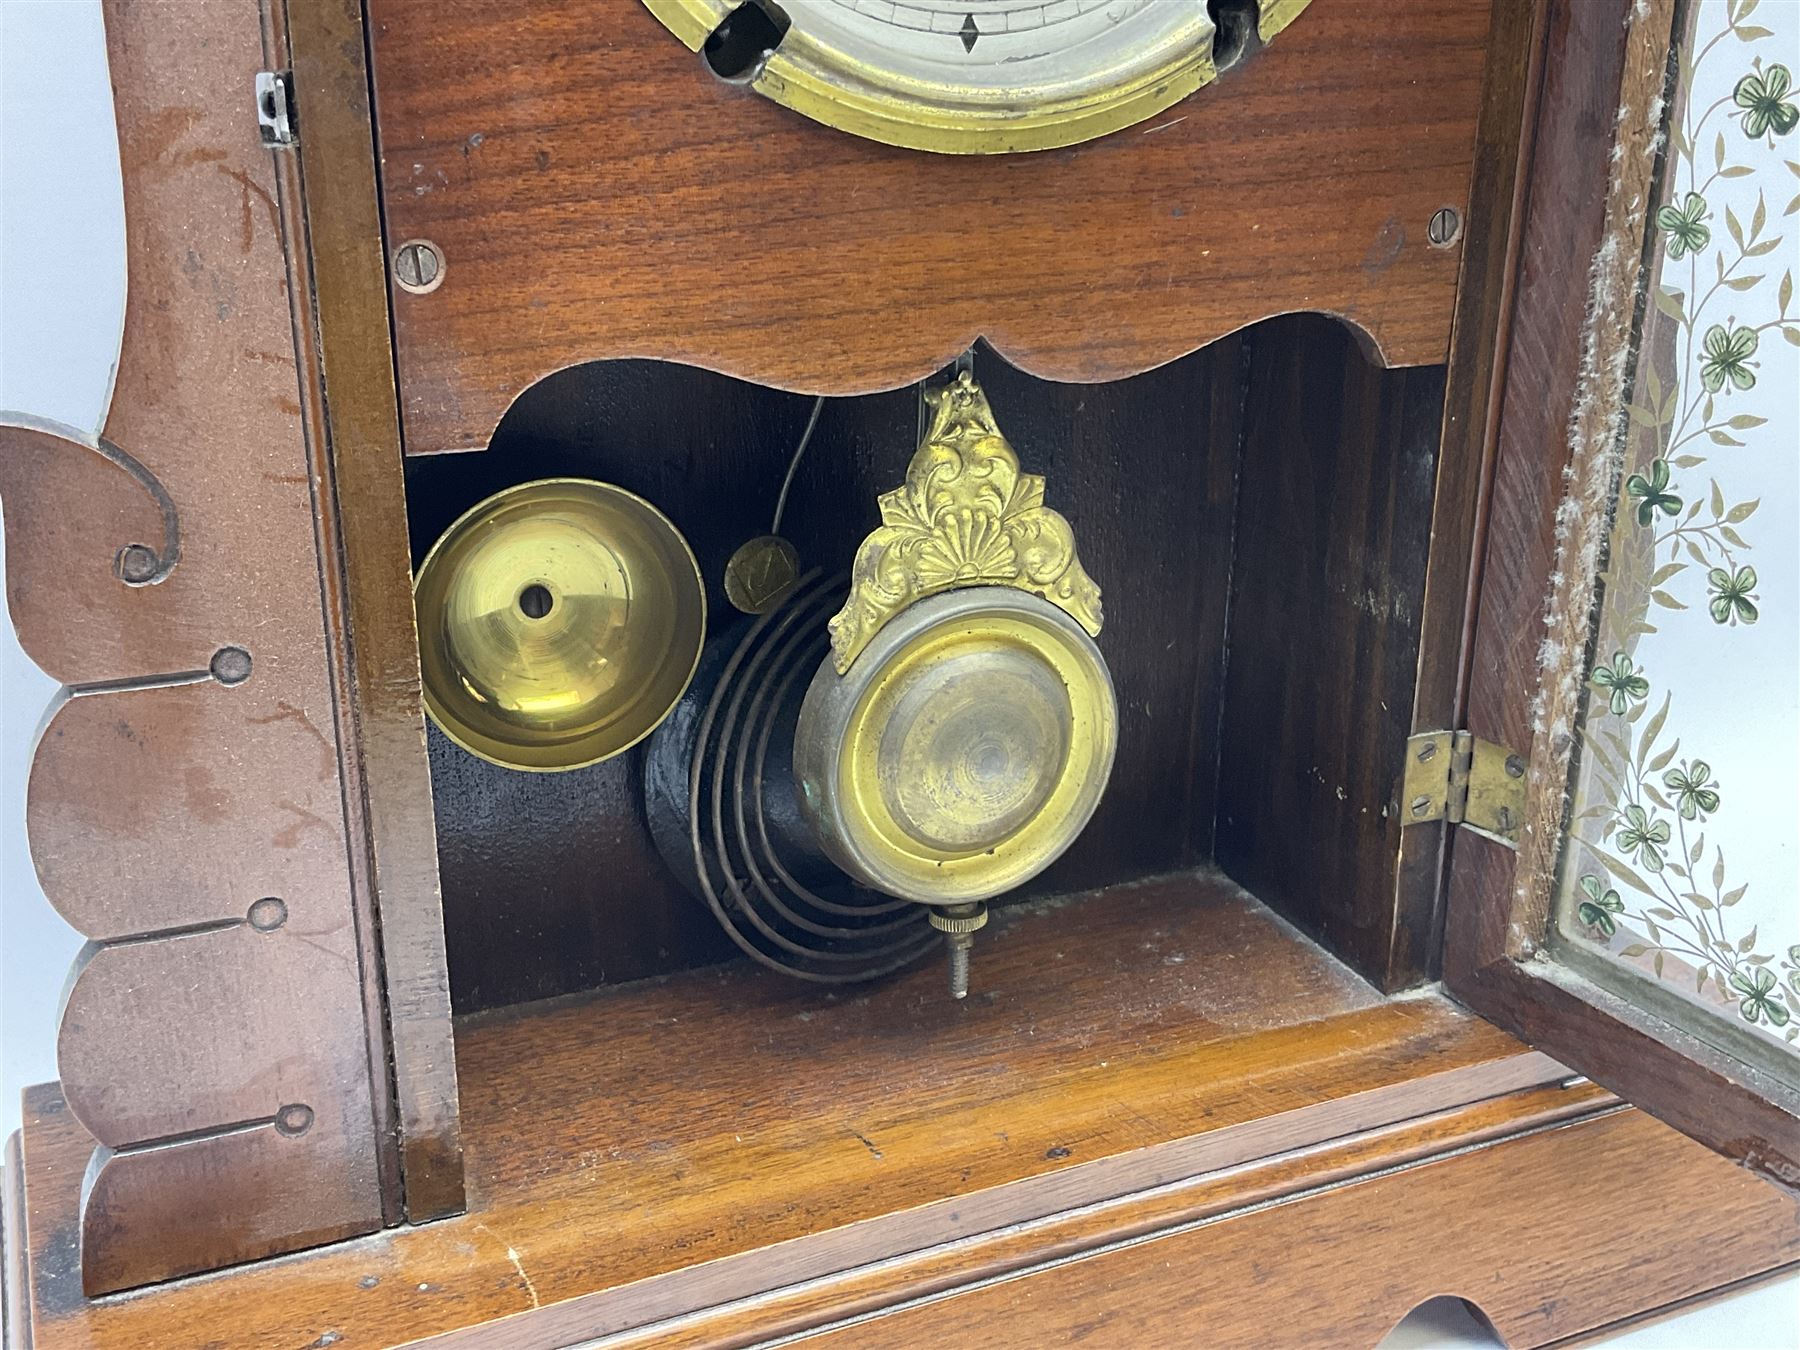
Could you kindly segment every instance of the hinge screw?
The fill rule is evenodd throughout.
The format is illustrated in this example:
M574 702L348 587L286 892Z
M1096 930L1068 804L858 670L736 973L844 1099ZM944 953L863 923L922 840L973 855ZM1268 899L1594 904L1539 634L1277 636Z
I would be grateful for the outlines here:
M1525 773L1525 763L1516 753L1508 756L1505 762L1505 772L1512 778L1522 778Z
M1427 795L1421 794L1413 799L1411 806L1412 814L1416 817L1423 817L1431 807L1431 798Z
M1437 751L1436 741L1425 741L1419 748L1417 755L1417 760L1422 763L1427 762L1434 758Z

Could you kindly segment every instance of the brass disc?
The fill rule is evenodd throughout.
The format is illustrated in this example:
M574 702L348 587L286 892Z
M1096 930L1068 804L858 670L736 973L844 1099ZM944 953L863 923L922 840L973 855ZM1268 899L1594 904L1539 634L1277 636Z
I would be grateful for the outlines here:
M1095 643L1067 614L1040 598L1011 588L983 587L949 591L916 603L885 625L842 677L826 661L808 691L796 734L795 763L804 809L827 852L855 878L888 893L935 905L983 900L1020 885L1059 857L1090 820L1110 775L1117 735L1116 702L1109 674Z
M651 504L617 486L579 479L545 479L511 487L469 510L442 535L421 564L414 584L425 700L428 714L451 739L477 756L507 767L539 771L574 769L620 754L650 733L672 709L693 676L705 637L705 590L693 553L676 527Z

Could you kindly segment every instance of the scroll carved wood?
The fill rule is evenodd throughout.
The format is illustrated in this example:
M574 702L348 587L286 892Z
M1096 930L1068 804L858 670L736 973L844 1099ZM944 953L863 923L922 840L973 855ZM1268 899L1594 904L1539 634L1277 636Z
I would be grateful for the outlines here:
M27 797L31 849L48 899L88 939L65 1002L57 1055L69 1109L97 1142L81 1192L81 1258L85 1291L93 1295L372 1230L383 1221L378 1120L390 1088L373 1076L364 988L370 937L356 907L308 442L276 171L258 139L251 89L265 58L263 19L256 4L207 0L178 7L107 4L107 32L119 127L128 238L126 326L113 403L96 446L40 426L0 427L0 495L5 507L9 607L27 653L69 689L39 739Z

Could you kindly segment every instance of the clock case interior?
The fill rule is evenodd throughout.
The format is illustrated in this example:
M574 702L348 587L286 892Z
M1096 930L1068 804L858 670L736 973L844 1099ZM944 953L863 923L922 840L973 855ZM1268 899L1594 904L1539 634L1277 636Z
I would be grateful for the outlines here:
M1460 574L1477 547L1471 438L1446 412L1466 407L1482 353L1451 342L1452 314L1484 331L1491 278L1468 285L1460 237L1426 239L1433 212L1470 199L1470 151L1489 40L1486 8L1406 4L1383 26L1322 5L1164 125L1065 151L982 158L875 147L724 84L634 6L604 43L556 4L502 35L482 10L421 45L401 40L412 0L385 0L371 38L385 240L440 244L448 279L428 294L389 289L408 540L414 564L457 514L506 486L552 475L590 476L639 494L672 519L698 555L715 638L735 620L720 583L731 551L767 529L815 390L832 390L782 520L806 567L845 568L919 443L920 376L978 333L973 370L1025 472L1039 475L1106 599L1100 645L1119 693L1118 761L1097 814L1074 845L976 934L970 997L953 1002L937 955L873 983L826 988L767 971L736 952L655 850L642 791L646 748L566 774L510 773L427 736L470 1215L563 1262L543 1299L586 1292L621 1310L652 1284L689 1309L1095 1204L1312 1146L1516 1091L1524 1119L1551 1120L1594 1099L1552 1089L1561 1070L1432 989L1442 947L1441 824L1400 825L1405 738L1448 697L1441 671L1462 621ZM350 589L369 613L391 613L401 578L386 570L400 526L381 473L340 459ZM1294 72L1349 71L1333 137L1291 121ZM1398 54L1441 91L1442 117L1411 118L1404 88L1379 75ZM581 91L580 115L516 124L521 89ZM1212 1200L1170 1193L1171 1214L1264 1185L1224 1180ZM1032 228L1089 219L1108 242ZM593 88L621 113L594 137ZM344 239L309 181L314 227ZM591 1233L613 1234L603 1269L590 1262ZM359 519L356 481L385 505ZM452 108L439 75L465 73ZM321 303L330 380L332 315Z
M1022 889L997 899L992 930L978 935L968 1027L1005 1039L1026 1032L1003 1011L1009 1000L1072 988L1164 1013L1269 986L1263 963L1230 960L1244 922L1343 995L1347 1009L1435 976L1436 898L1399 882L1401 762L1411 714L1444 382L1442 366L1385 369L1371 362L1355 329L1324 315L1271 318L1140 376L1096 385L1035 379L980 345L973 368L1025 470L1046 477L1048 503L1071 520L1084 563L1103 588L1107 621L1099 641L1118 689L1118 760L1098 813L1064 856ZM570 773L521 773L475 758L432 726L429 741L451 993L458 1012L476 1014L575 994L591 998L599 1035L608 999L623 993L669 1004L666 1053L681 1058L682 973L743 964L746 1023L802 1009L850 999L916 1005L943 998L941 955L865 986L810 987L752 967L657 852L645 811L645 747ZM741 622L720 584L731 551L768 528L775 497L814 400L681 364L627 359L589 362L552 375L520 395L485 451L409 457L405 473L414 563L453 520L498 489L532 478L578 475L618 484L656 504L690 540L706 579L712 637ZM900 481L919 434L920 385L827 401L794 479L782 526L806 567L843 568L875 520L875 497Z

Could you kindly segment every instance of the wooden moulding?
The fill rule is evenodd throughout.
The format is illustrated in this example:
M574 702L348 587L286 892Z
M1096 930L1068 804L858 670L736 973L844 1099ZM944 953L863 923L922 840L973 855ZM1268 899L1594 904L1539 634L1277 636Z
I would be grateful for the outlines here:
M370 0L369 11L387 243L431 239L447 258L441 284L427 294L393 293L402 421L409 454L482 447L512 400L547 373L584 360L632 356L684 361L783 388L838 395L898 387L932 373L984 335L1006 359L1043 378L1096 383L1143 371L1271 314L1307 309L1336 313L1359 327L1389 365L1445 360L1461 247L1432 247L1425 229L1440 207L1467 211L1489 17L1488 0L1392 0L1374 22L1363 5L1318 0L1267 49L1149 123L1073 149L1001 157L932 155L862 142L717 80L637 2L609 6L603 22L583 0L547 0L499 11L479 0Z
M1435 994L1386 1001L1226 880L1200 873L998 916L975 996L959 1005L942 997L940 970L918 970L860 996L828 997L749 966L696 972L463 1024L458 1037L470 1212L116 1300L83 1301L66 1237L90 1143L53 1086L29 1093L22 1153L29 1312L38 1350L212 1343L512 1347L557 1345L730 1346L872 1317L838 1342L887 1344L946 1296L983 1324L1001 1289L1024 1296L1022 1320L981 1337L999 1344L1058 1344L1097 1322L1103 1344L1170 1344L1174 1322L1206 1318L1208 1344L1246 1344L1287 1308L1317 1340L1369 1343L1421 1298L1444 1291L1471 1296L1521 1345L1579 1331L1795 1259L1800 1218L1787 1200L1588 1084ZM1652 1205L1616 1186L1626 1161L1656 1167L1666 1189Z
M6 512L8 602L23 646L67 691L45 726L32 763L27 804L29 845L49 902L89 940L66 998L57 1049L67 1102L87 1141L78 1206L64 1218L63 1238L79 1248L79 1285L95 1295L367 1231L382 1223L387 1086L365 992L373 960L367 913L359 913L345 813L343 749L322 598L305 383L297 371L279 172L257 135L253 78L270 60L257 7L215 0L177 7L108 5L107 38L119 128L128 249L125 330L114 396L97 444L71 429L0 427L0 490Z
M1476 142L1473 180L1444 396L1430 534L1433 541L1467 541L1429 549L1419 606L1417 664L1411 711L1410 732L1433 732L1466 726L1467 688L1479 567L1486 531L1500 393L1528 176L1525 153L1534 137L1542 84L1547 24L1547 0L1496 6ZM1411 824L1401 833L1396 868L1396 911L1412 915L1412 922L1396 926L1391 941L1412 963L1437 975L1442 970L1448 823Z
M343 704L354 732L355 752L346 762L352 823L358 829L363 882L378 921L380 964L365 980L386 1020L384 1073L391 1071L405 1218L418 1223L460 1210L464 1200L456 1075L436 838L405 527L406 511L360 7L328 0L297 0L285 8L295 86L308 90L305 131L295 157L303 187L304 223L296 233L296 265L312 298L320 398L320 528L325 541L325 588Z
M1626 5L1557 0L1549 8L1549 50L1536 139L1529 149L1530 197L1524 213L1520 270L1502 349L1503 405L1493 436L1494 478L1469 670L1468 726L1475 734L1529 755L1527 823L1518 855L1476 836L1458 835L1451 860L1445 982L1458 997L1515 1034L1569 1061L1688 1134L1792 1190L1800 1191L1800 1093L1598 986L1556 961L1549 910L1562 834L1572 741L1568 733L1588 638L1595 559L1582 551L1602 523L1619 411L1627 397L1653 176L1658 157L1675 3L1659 0L1626 13Z

